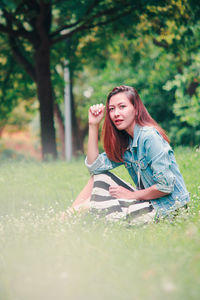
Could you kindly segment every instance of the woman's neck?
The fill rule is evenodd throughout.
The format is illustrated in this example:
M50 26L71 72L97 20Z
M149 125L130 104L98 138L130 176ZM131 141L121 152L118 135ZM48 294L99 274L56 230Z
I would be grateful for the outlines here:
M133 124L133 125L126 129L126 131L133 140L134 134L134 130L136 123Z

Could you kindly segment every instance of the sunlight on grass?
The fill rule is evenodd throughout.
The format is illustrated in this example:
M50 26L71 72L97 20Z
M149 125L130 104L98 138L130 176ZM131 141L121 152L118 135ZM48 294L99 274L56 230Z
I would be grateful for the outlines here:
M114 223L109 223L86 214L82 215L76 215L63 221L60 217L61 212L68 207L89 178L89 174L83 163L83 158L71 163L59 162L39 163L2 161L0 171L0 208L1 212L0 221L0 234L1 238L0 251L0 299L8 300L51 299L173 299L199 299L200 287L200 241L199 237L200 225L199 215L200 207L200 174L199 170L200 160L200 153L194 149L178 148L176 152L177 161L184 176L188 189L191 194L191 200L188 211L183 210L173 221L164 220L159 223L141 227L131 226L124 222ZM127 180L128 176L125 169L119 168L114 172Z

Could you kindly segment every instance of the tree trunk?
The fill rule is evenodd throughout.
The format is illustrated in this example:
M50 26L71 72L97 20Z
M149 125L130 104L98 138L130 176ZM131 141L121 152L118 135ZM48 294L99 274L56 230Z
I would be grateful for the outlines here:
M71 107L72 125L72 141L73 151L73 155L78 155L84 151L84 144L83 144L85 136L88 130L88 129L87 125L85 128L81 129L78 122L75 112L76 111L75 106L73 92L73 72L74 71L70 70L70 91Z
M55 131L53 114L54 108L52 88L51 80L50 67L50 48L47 40L46 43L44 41L36 50L35 56L36 76L37 90L40 107L40 115L41 133L42 155L43 159L45 159L49 156L55 158L57 157L56 142L56 138Z
M3 134L4 126L0 127L0 138L1 138Z
M54 109L54 115L58 125L58 132L61 144L61 150L62 158L65 159L65 131L63 118L58 104L56 103L55 102Z

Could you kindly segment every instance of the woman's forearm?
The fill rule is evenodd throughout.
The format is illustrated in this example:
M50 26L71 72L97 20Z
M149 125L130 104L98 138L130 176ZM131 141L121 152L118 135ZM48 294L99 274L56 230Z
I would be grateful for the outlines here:
M141 200L150 200L159 198L164 196L168 194L163 192L162 192L157 189L156 186L157 185L154 185L150 187L145 189L139 190L131 191L121 186L110 186L109 191L111 196L115 197L116 198L132 199Z
M99 154L98 143L98 135L99 125L103 118L104 114L105 106L102 104L98 104L91 106L88 113L88 120L89 128L88 141L87 160L88 164L92 164L95 161Z
M92 164L95 161L99 154L98 143L98 133L99 125L97 124L93 125L89 124L89 129L88 142L87 159L88 164Z
M157 185L154 185L150 187L145 189L139 190L137 190L134 192L133 193L134 198L138 200L147 200L156 199L162 197L163 197L168 194L163 192L162 192L157 189L156 186Z

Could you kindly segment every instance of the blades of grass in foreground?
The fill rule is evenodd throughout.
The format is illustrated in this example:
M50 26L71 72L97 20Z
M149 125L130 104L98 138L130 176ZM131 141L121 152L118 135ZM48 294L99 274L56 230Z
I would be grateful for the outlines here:
M12 162L2 162L0 170L0 240L0 299L19 300L40 299L156 299L198 299L200 291L200 241L199 237L200 225L199 217L200 189L200 176L198 168L200 162L199 153L194 150L180 147L176 152L176 157L191 195L191 200L188 211L183 210L173 221L164 220L159 223L146 226L130 226L124 222L114 223L107 223L102 219L97 219L86 214L74 216L65 220L60 219L61 212L69 206L77 194L88 180L88 173L82 160L77 161L67 164L63 162L38 163ZM120 168L115 171L127 181L128 175L124 169Z

